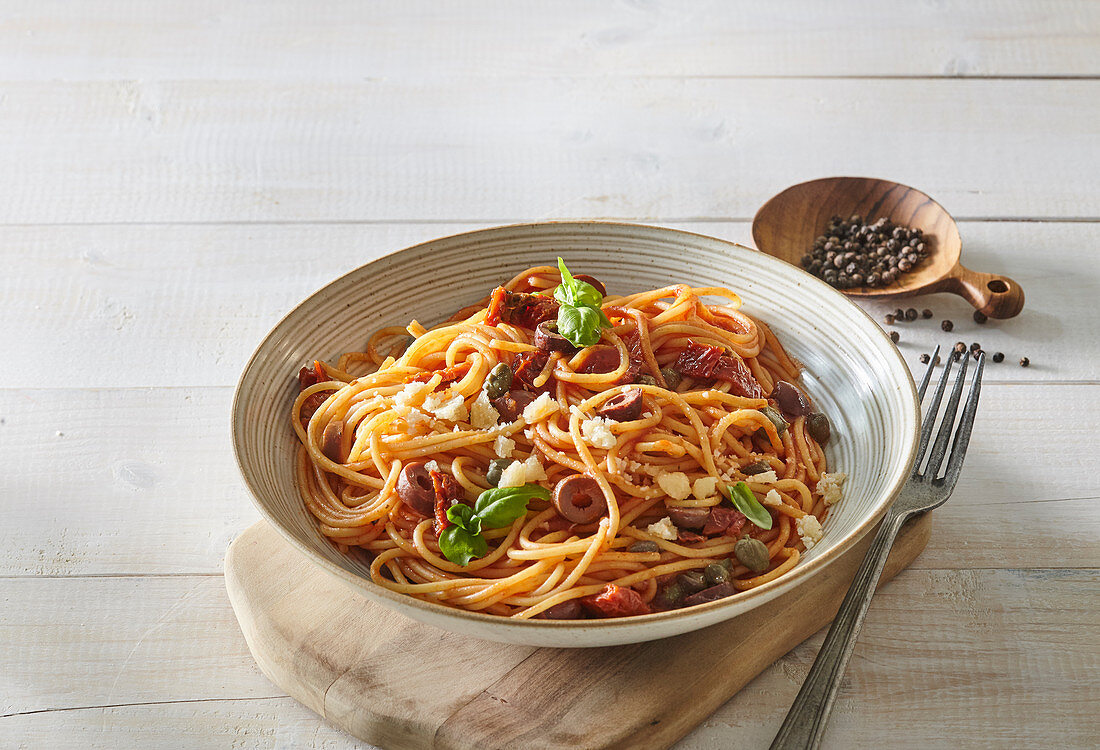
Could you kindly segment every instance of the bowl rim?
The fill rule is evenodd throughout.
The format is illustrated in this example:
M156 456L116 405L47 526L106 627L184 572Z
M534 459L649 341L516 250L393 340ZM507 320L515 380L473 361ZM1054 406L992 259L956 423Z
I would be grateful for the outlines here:
M409 607L444 619L455 618L479 625L495 625L501 629L521 628L532 633L538 630L563 630L597 628L602 631L629 630L650 623L666 623L681 619L687 620L726 607L748 611L815 575L853 546L883 517L904 487L916 458L921 424L920 403L913 377L901 354L869 314L845 295L802 269L758 249L701 233L655 225L630 222L594 220L549 220L498 225L440 236L383 254L329 281L309 294L279 319L255 348L237 381L230 410L230 429L237 468L255 506L265 521L271 525L296 549L321 568L368 597L385 599L397 605L397 611ZM400 253L460 237L487 236L516 230L536 232L548 227L584 229L594 227L619 228L698 238L757 253L799 275L804 282L817 285L856 310L889 345L888 350L906 376L901 395L907 402L913 418L903 470L883 493L885 499L851 531L821 555L762 585L733 596L694 606L654 613L613 618L568 620L527 619L521 620L451 607L392 591L363 576L354 574L323 557L285 528L264 505L249 478L242 455L241 414L242 388L269 343L296 312L323 291L370 265Z

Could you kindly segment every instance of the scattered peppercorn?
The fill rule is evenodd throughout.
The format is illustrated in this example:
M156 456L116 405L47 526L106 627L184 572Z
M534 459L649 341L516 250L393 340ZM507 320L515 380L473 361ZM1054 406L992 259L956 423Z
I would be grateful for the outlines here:
M955 344L953 348L954 352L961 354L966 352L967 348L965 343L960 341Z
M950 320L944 320L941 324L941 329L945 332L951 332L953 329L953 322Z
M896 319L904 319L904 310L900 308L896 308L893 314Z
M911 322L917 319L918 313L915 308L910 308L905 311L905 320Z
M929 354L925 353L920 355L919 359L922 364L927 364L931 359Z
M974 321L978 324L983 324L987 322L988 318L986 315L979 310L974 310L973 317Z
M998 352L993 355L992 359L994 363L999 363L1003 361L1005 357L1004 353Z
M929 319L933 317L933 311L927 308L922 311L921 315L923 319Z
M1019 363L1021 367L1027 367L1030 365L1030 361L1028 357L1023 357L1020 361Z
M894 324L895 320L895 316L891 314L887 314L884 319L886 324L890 325Z
M890 339L895 343L898 343L900 339L900 334L896 331L892 331L889 335Z
M970 352L975 352L981 349L981 347L980 343L976 342L975 342L971 344L969 348Z
M856 287L875 288L888 286L894 283L900 275L911 270L925 260L929 255L922 229L899 226L885 218L865 222L863 216L855 215L847 219L834 215L826 225L823 233L814 240L810 249L801 259L801 267L838 289L847 289ZM905 313L899 309L895 314L896 319L902 319Z
M977 361L982 354L984 354L984 350L979 349L972 352L973 358Z

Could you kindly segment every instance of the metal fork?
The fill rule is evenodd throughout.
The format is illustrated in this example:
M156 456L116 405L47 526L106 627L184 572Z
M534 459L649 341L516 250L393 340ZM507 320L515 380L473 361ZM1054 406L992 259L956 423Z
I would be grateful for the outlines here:
M856 639L890 550L902 525L911 517L942 505L950 496L957 482L968 445L978 404L985 354L980 352L969 393L953 441L951 436L966 376L968 357L964 354L961 367L945 409L940 429L929 452L929 443L955 357L948 357L942 378L927 411L921 431L913 472L897 499L890 507L861 564L805 681L771 746L772 750L816 749L821 739L845 669L853 651ZM917 391L922 403L940 351L937 346ZM943 478L936 477L949 452L950 456ZM927 466L921 470L927 452Z

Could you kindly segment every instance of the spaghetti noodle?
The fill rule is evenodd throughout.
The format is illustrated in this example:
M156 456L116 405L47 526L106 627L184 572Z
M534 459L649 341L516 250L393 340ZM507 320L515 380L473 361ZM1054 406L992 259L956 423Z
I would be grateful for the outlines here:
M304 502L323 533L343 551L367 556L374 582L394 591L453 607L522 619L637 615L710 601L762 585L788 572L815 542L844 475L828 473L822 443L828 439L828 424L796 385L800 369L765 324L741 312L738 294L724 288L677 285L623 296L605 295L598 281L547 266L527 269L443 324L427 329L417 323L378 330L363 351L344 354L334 366L319 362L302 369L292 422L301 443L296 472ZM564 334L597 319L592 345L575 346ZM578 294L574 311L563 300L564 278Z

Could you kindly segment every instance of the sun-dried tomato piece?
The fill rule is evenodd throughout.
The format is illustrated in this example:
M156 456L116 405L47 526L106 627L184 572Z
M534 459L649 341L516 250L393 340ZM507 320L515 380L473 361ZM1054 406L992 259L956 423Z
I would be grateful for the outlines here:
M313 415L328 398L331 392L320 392L309 395L303 402L299 414L300 420L304 428L308 425L309 421Z
M712 371L712 378L732 383L731 392L735 395L751 398L764 398L764 392L743 360L738 356L733 357L723 354Z
M434 508L434 529L437 535L441 534L450 524L445 512L463 497L461 486L449 475L434 469L429 471L429 476L431 477L436 498Z
M706 537L696 533L679 528L678 533L677 542L681 544L690 544L705 541Z
M674 365L674 369L693 378L711 378L713 371L724 351L721 347L689 342L685 348L680 354Z
M503 306L507 292L502 286L497 286L491 294L486 319L486 324L492 326L498 325L501 321Z
M738 510L731 508L717 506L710 509L710 515L701 533L708 537L723 533L731 536L737 536L747 520L746 516Z
M327 381L330 379L325 372L321 363L319 360L315 360L312 367L305 366L300 369L298 376L300 391L318 383Z
M405 379L406 383L413 382L424 383L428 381L437 374L442 374L442 381L436 386L435 390L441 390L450 384L462 378L469 370L471 366L471 361L464 361L441 370L427 371L415 374L410 376Z
M549 352L544 350L535 350L518 354L512 363L513 375L512 385L513 389L519 389L531 391L541 390L532 385L534 380L544 368L550 356ZM543 388L544 389L553 379L552 377Z
M619 367L621 360L619 353L616 347L609 345L595 345L586 349L587 356L582 363L580 371L587 374L598 373L602 374L612 372ZM642 367L640 359L636 360L631 355L625 372L616 383L633 383Z
M556 320L560 304L553 298L545 295L505 291L499 306L498 320L531 329L537 328L538 324L547 320ZM494 298L491 302L490 312L497 292L494 289Z
M617 617L649 614L651 609L638 592L630 588L619 586L615 584L608 584L600 593L580 598L581 604L588 612L597 617Z

